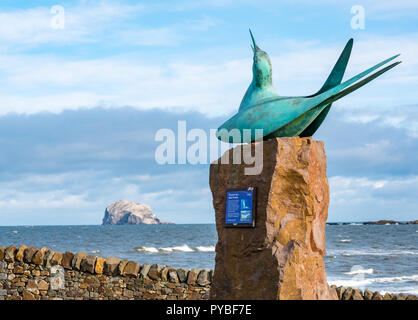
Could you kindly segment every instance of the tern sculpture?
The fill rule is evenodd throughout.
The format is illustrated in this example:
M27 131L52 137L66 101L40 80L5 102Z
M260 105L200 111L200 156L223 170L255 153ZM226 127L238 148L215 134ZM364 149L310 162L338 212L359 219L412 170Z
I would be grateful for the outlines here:
M312 136L323 122L329 111L333 102L356 90L402 62L394 62L384 67L389 62L397 58L399 54L394 56L351 78L345 82L341 82L350 56L353 43L353 39L349 40L329 76L322 87L317 93L307 96L278 96L272 84L272 68L269 55L258 47L250 29L253 46L252 45L254 55L252 68L253 78L241 102L238 112L218 128L216 135L221 141L233 143L255 141L255 129L263 129L263 140L279 137L291 137L296 136L305 137ZM239 132L239 142L237 136L229 134L234 129ZM251 129L251 135L244 134L244 129Z

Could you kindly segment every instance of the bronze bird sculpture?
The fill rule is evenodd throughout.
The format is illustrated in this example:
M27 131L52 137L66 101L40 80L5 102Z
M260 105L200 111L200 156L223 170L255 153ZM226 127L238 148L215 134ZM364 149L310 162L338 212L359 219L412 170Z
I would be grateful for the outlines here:
M238 112L218 128L216 135L221 141L233 143L250 142L255 141L255 129L263 129L263 139L266 140L277 137L287 137L298 136L303 137L312 136L323 122L329 111L333 102L356 90L402 62L395 62L370 75L368 75L399 56L399 54L392 57L341 83L351 52L353 44L353 39L349 40L329 76L322 87L317 93L307 96L279 96L274 89L272 82L272 68L269 55L258 47L250 29L253 46L253 79L242 100ZM237 136L229 134L234 130L240 133L237 142ZM251 129L251 135L243 134L244 129Z

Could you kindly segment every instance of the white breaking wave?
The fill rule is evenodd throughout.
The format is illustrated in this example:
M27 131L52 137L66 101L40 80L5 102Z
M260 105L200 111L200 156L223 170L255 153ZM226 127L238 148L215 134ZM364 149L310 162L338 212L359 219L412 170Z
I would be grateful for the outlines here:
M353 270L349 272L345 273L345 274L349 275L364 274L371 274L375 271L371 268L369 269L363 269Z
M184 252L214 252L215 250L215 246L206 246L190 247L186 244L185 244L181 246L165 247L157 248L153 247L149 247L139 246L134 249L140 252L153 253L163 253Z
M407 288L399 288L388 291L384 290L379 292L383 295L386 293L392 293L397 294L401 293L406 294L418 295L418 289L416 289L409 287L405 287Z
M341 286L346 287L350 287L359 288L364 287L371 284L373 282L368 280L370 279L359 279L361 280L356 279L352 279L336 280L329 279L328 281L329 285L336 285L337 287Z
M342 239L337 242L343 243L347 243L351 242L351 239Z
M158 249L153 247L136 247L138 248L134 248L138 251L140 251L152 253L158 253Z
M351 279L332 279L332 278L328 280L329 284L338 286L351 287L363 287L371 285L377 283L382 284L391 283L414 282L418 282L418 275L413 275L409 276L388 277L374 278Z
M161 251L171 252L175 251L184 252L193 252L194 250L187 245L185 244L186 245L171 247L161 248L157 249Z
M214 252L215 250L215 246L210 246L206 247L202 246L198 246L197 248L196 246L196 250L204 252Z

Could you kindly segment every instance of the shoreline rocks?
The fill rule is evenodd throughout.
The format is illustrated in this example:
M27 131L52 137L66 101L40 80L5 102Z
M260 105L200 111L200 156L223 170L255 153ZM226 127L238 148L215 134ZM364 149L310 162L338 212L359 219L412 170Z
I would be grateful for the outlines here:
M365 225L411 225L418 224L418 220L414 220L405 222L406 221L400 222L402 221L388 220L380 220L378 221L358 222L328 222L325 224L330 225L354 225L352 224L358 225L356 224Z
M406 224L410 224L410 222L406 222L406 223L393 220L381 220L377 221L373 221L365 222L362 224L367 225L395 225Z

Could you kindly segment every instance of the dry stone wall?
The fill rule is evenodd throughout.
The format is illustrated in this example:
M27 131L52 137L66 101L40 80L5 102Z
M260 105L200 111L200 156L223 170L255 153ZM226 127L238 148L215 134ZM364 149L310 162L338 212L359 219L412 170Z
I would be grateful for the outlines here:
M196 269L174 268L167 266L145 264L141 265L133 261L122 260L114 257L102 258L82 252L78 253L68 252L55 252L46 248L38 248L23 245L19 246L0 247L0 300L122 300L153 299L176 300L199 300L208 298L212 274L212 270L202 269Z
M205 300L209 298L209 292L212 279L212 270L200 269L173 268L156 264L151 265L146 263L141 265L133 261L122 260L114 257L102 258L82 252L78 253L68 252L57 252L44 248L28 247L24 245L18 246L0 247L0 300L137 300L152 299L175 300ZM416 300L417 296L402 294L382 294L368 290L362 291L358 289L331 286L341 300Z

